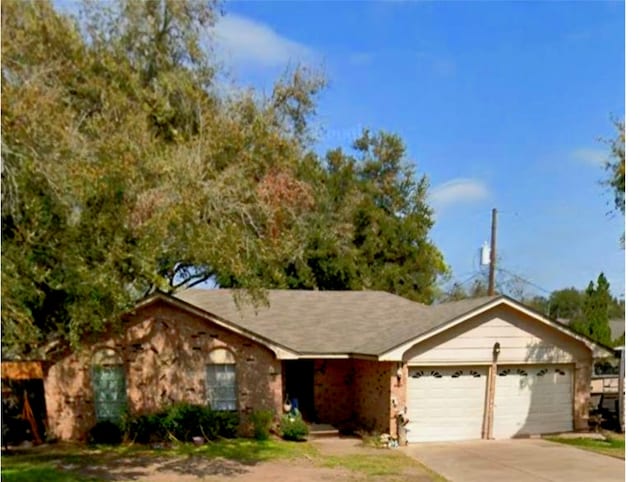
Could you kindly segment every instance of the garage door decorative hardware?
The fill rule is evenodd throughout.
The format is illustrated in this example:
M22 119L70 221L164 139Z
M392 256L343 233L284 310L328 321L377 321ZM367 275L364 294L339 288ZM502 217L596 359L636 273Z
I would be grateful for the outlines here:
M565 374L565 371L556 368L555 371L557 373L562 376L566 375Z
M511 373L511 369L503 369L497 374L502 377L506 376Z
M415 379L420 378L424 376L432 376L436 378L442 378L442 374L438 371L432 370L428 373L426 373L422 370L420 370L415 372L410 376Z
M452 374L451 377L453 378L457 378L464 374L462 370L458 370Z
M539 376L544 376L547 372L548 374L548 369L546 368L544 368L539 371L538 371L536 375Z
M471 375L475 378L480 378L481 376L481 375L478 371L474 370L470 370L469 373Z

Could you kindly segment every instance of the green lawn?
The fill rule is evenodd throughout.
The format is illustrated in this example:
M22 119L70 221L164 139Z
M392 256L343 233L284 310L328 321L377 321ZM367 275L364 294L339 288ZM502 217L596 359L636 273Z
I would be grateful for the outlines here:
M625 459L625 438L624 434L617 434L613 432L606 432L605 434L606 440L601 440L586 438L578 438L572 439L556 437L547 437L547 439L556 442L574 446L583 449L620 458Z
M138 445L104 446L90 447L81 445L59 444L47 447L39 447L28 451L2 456L2 466L1 473L3 482L31 482L36 481L59 482L92 482L103 479L93 477L83 473L87 467L118 465L123 459L132 458L142 463L174 457L195 456L213 459L219 457L247 464L254 464L265 460L296 458L305 456L313 457L317 454L312 444L289 442L278 440L257 441L249 439L219 440L196 448L193 444L177 444L167 449L154 449Z
M365 447L351 454L332 455L319 450L313 443L288 442L277 439L258 441L250 439L218 440L201 446L177 443L168 448L154 449L143 445L90 446L59 443L54 445L38 447L2 456L2 482L9 482L94 482L107 479L113 469L125 470L124 477L132 477L143 468L180 464L188 472L189 461L198 460L218 466L217 458L237 462L243 465L254 465L268 460L305 458L319 468L342 469L365 476L367 480L372 479L388 481L405 480L405 474L412 475L436 482L441 482L445 480L422 465L398 451L381 449L377 450Z
M404 471L413 469L429 476L429 480L436 482L446 482L446 479L414 460L397 451L381 449L378 454L369 454L365 455L359 454L334 456L336 455L330 455L322 457L321 464L326 467L337 468L345 468L352 471L359 472L367 476L367 480L374 477L397 478L402 481ZM399 476L399 467L403 468Z

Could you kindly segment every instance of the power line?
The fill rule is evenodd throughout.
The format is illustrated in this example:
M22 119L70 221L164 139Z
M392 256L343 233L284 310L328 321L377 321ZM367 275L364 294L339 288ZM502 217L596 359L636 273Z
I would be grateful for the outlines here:
M474 273L469 277L463 281L462 282L456 281L453 282L452 285L457 285L462 287L470 281L477 277L482 275L482 273L478 271Z
M528 280L522 276L512 272L503 268L495 268L499 271L510 275L531 286L535 287L535 288L548 294L552 294L552 291L546 289Z

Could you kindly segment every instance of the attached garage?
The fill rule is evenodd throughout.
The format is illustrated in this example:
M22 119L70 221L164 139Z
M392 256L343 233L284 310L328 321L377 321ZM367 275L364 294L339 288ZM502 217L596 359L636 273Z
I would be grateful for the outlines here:
M585 397L585 382L590 375L593 346L587 346L582 339L552 321L501 299L496 305L462 317L432 331L421 339L398 348L396 353L403 349L403 361L407 366L406 402L408 413L407 437L410 442L486 439L501 439L540 434L564 432L585 427L588 416L588 402Z
M481 437L484 412L484 405L487 377L487 367L411 367L409 371L407 391L408 403L413 409L410 416L409 437L412 442L477 439Z
M509 438L534 434L565 432L573 430L573 367L569 365L557 365L514 366L498 366L496 379L493 426L493 436L497 439Z

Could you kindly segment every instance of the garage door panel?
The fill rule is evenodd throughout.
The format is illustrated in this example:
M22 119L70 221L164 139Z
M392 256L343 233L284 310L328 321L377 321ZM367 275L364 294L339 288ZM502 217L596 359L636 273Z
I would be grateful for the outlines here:
M573 427L573 372L571 367L543 366L499 367L496 379L493 434L495 438L509 438L521 435L570 431Z
M407 393L409 412L408 438L410 442L475 439L481 438L482 422L484 414L484 403L486 387L486 367L410 367Z

